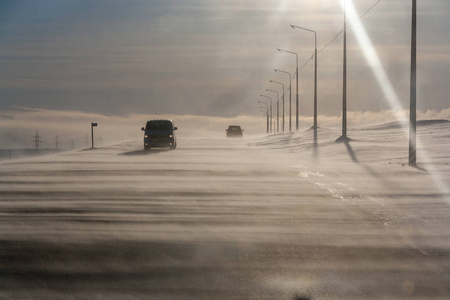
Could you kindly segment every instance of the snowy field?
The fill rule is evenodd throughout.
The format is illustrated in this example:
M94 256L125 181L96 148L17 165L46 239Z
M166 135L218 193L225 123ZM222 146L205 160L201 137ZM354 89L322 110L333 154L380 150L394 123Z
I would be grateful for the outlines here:
M430 121L419 124L418 133L422 144L418 152L418 168L407 167L407 137L398 125L390 124L351 130L348 134L354 140L347 144L335 143L340 130L320 128L318 148L312 146L312 131L274 135L267 137L239 139L179 139L177 151L161 150L142 151L142 140L121 143L100 149L76 151L38 157L0 162L0 299L450 299L450 122Z

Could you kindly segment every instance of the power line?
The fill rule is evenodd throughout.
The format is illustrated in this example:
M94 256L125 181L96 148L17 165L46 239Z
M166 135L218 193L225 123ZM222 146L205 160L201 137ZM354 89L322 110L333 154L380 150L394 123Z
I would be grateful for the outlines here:
M343 29L341 29L340 32L335 35L324 47L317 51L320 53L333 43L343 32ZM382 0L377 0L372 6L361 15L360 15L359 19L361 19L379 4ZM307 60L306 61L298 71L299 72L306 67L309 63L309 62L313 60L314 56L314 54L312 54L312 56ZM290 83L291 85L293 81L294 83L294 77L293 75ZM351 27L347 27L347 30L351 29ZM297 72L294 72L294 76L296 73ZM288 89L289 88L286 88L286 92Z
M319 53L326 49L329 45L335 41L343 32L343 29L341 29L341 31L326 44L319 52ZM381 2L381 0L377 0L372 6L361 15L360 15L359 19L361 19L367 14ZM352 27L347 27L347 30L350 30L351 28Z
M308 65L308 64L312 59L313 61L314 55L314 53L311 58L309 58L299 70L299 72Z
M329 41L331 42L329 42L322 48L317 52L320 53L324 50L332 43L342 34L343 30L341 30L334 38Z
M380 4L378 3L382 1L380 0L379 0L369 8L365 13L360 16L360 20L361 19L369 12L377 5Z

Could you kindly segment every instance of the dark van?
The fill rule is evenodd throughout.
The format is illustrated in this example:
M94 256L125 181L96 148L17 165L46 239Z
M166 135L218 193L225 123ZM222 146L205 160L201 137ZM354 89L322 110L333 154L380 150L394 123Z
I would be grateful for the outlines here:
M172 120L150 120L146 122L146 126L141 128L142 131L145 131L144 140L144 149L147 150L153 147L168 147L171 149L176 149L177 145L177 142L175 134L177 127L174 127Z
M238 125L230 125L226 131L227 132L226 135L227 138L239 137L242 138L243 136L243 132L244 130Z

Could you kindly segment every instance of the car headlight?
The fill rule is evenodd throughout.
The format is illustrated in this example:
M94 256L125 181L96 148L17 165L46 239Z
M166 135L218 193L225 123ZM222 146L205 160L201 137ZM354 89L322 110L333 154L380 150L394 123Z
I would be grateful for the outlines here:
M148 135L145 135L145 138L148 138Z
M174 135L169 135L169 138L172 138L173 136Z

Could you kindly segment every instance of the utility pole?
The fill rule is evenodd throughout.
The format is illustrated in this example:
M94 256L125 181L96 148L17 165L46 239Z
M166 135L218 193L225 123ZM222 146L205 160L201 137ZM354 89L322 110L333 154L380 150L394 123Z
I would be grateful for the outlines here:
M38 156L40 152L40 150L39 152L41 146L40 145L43 141L41 140L41 136L39 134L37 129L34 137L34 140L32 140L32 144L33 142L35 146L35 152Z
M58 146L59 144L58 139L58 135L56 135L55 140L55 149L58 150Z
M416 69L416 49L417 43L416 39L417 33L416 29L417 23L417 0L412 0L412 22L411 45L411 62L410 95L410 122L409 145L409 166L416 166L416 82L417 78Z
M347 44L346 19L346 0L344 0L344 19L343 40L344 43L343 48L343 99L342 120L342 137L343 141L346 141L347 137Z

